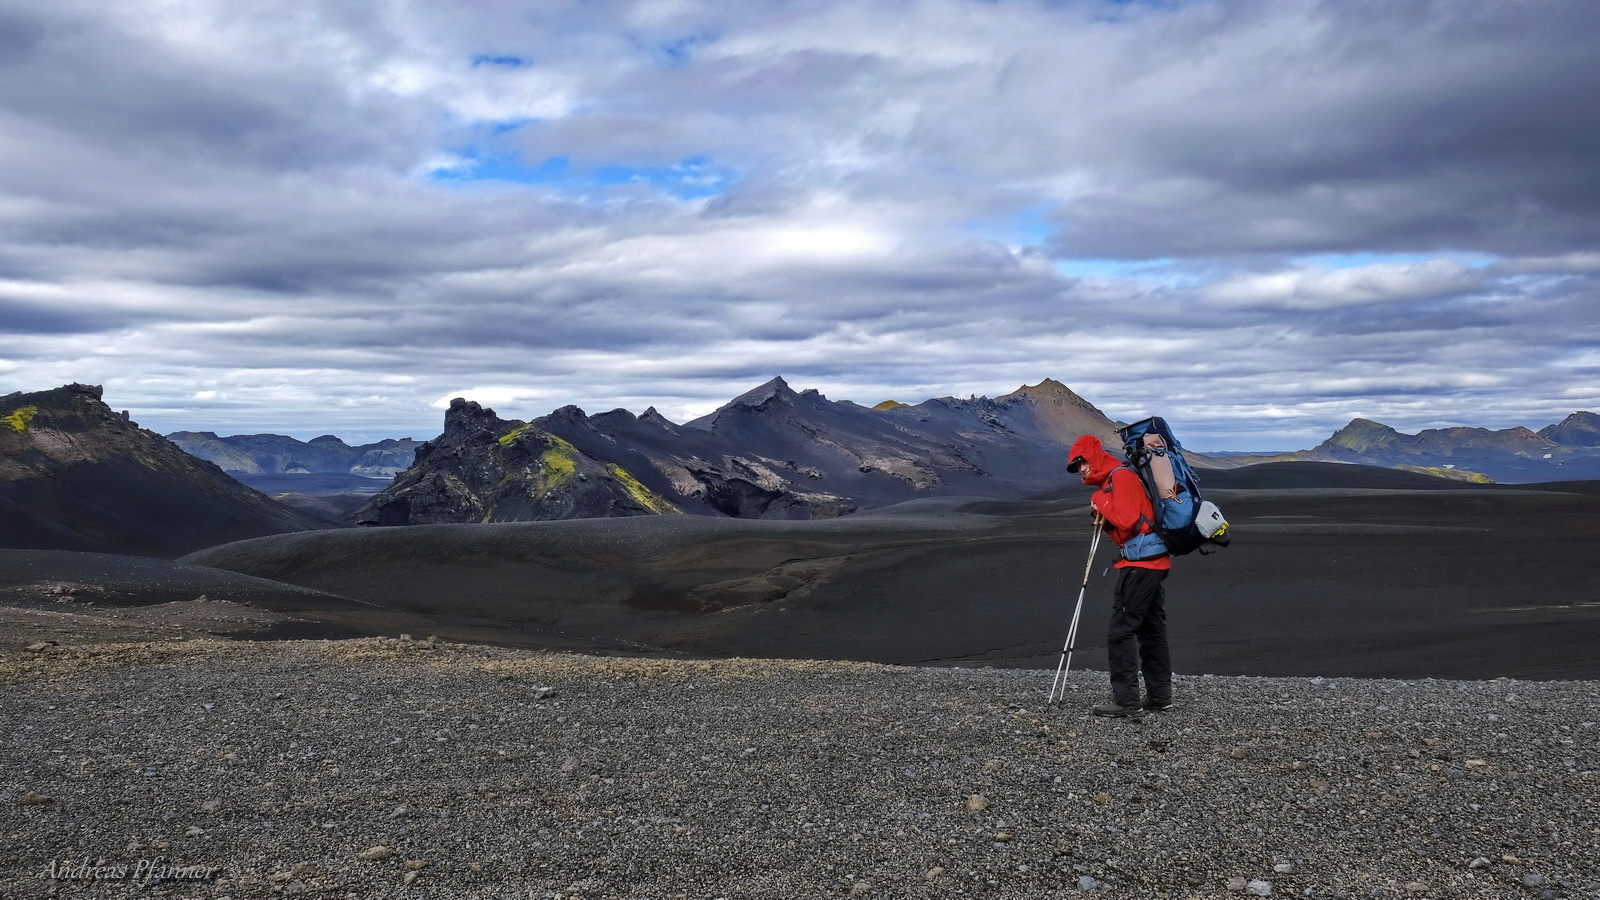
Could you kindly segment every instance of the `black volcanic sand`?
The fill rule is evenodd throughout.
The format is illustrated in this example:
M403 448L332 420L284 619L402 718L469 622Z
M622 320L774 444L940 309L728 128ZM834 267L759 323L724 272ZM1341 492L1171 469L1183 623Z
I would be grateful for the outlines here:
M281 535L210 548L183 559L372 602L433 619L439 632L515 646L785 658L849 659L887 663L1054 668L1090 546L1085 491L1034 501L923 500L834 521L788 522L672 517L347 530ZM1290 463L1293 487L1270 486L1284 477L1267 466L1233 479L1265 479L1269 487L1230 488L1228 473L1205 472L1209 492L1233 521L1234 546L1210 556L1181 557L1167 584L1175 670L1186 673L1390 677L1600 679L1600 600L1592 565L1600 556L1600 519L1593 484L1551 485L1539 490L1467 485L1377 469L1380 487L1319 486L1318 477L1346 486L1359 467ZM1105 545L1090 585L1075 666L1104 669L1103 637L1113 578Z
M48 640L62 644L111 640L146 640L167 636L180 638L219 635L242 638L364 637L406 630L425 632L431 624L425 619L321 591L202 566L186 565L142 557L63 551L0 549L0 638L13 646Z

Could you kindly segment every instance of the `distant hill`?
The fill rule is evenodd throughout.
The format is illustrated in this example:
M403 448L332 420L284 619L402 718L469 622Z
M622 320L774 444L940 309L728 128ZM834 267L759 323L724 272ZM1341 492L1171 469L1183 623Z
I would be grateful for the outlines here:
M396 523L492 521L674 513L781 519L825 518L929 495L1017 496L1067 482L1063 454L1072 440L1087 432L1114 443L1116 424L1061 383L1048 379L997 398L938 398L913 405L884 403L873 409L846 401L831 401L815 390L794 391L780 376L742 394L708 415L679 426L652 409L639 416L622 409L591 416L572 405L530 422L508 421L463 399L452 402L441 437L418 450L416 464L357 513L357 521Z
M284 435L270 434L237 435L221 437L212 432L181 431L168 434L167 438L192 455L215 463L230 474L247 475L345 474L372 477L391 477L411 465L416 450L423 443L410 438L392 439L352 447L336 436L324 435L305 442Z
M0 396L0 547L174 556L216 544L263 535L327 527L235 481L212 463L195 458L158 434L138 427L125 413L115 413L103 402L101 387L75 384L51 390Z
M1468 480L1485 480L1519 483L1600 478L1600 416L1581 410L1556 424L1536 432L1524 427L1495 430L1466 427L1428 429L1411 436L1369 419L1356 418L1313 449L1271 456L1229 456L1226 462L1237 465L1253 465L1268 462L1306 461L1352 463L1406 469Z

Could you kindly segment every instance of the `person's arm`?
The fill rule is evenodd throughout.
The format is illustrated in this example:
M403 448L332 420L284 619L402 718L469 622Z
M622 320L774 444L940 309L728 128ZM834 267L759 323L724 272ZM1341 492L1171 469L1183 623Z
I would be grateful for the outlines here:
M1140 516L1146 514L1146 504L1143 486L1137 475L1125 468L1118 468L1112 472L1108 485L1110 492L1103 490L1095 493L1091 499L1092 506L1115 528L1125 532L1136 531Z

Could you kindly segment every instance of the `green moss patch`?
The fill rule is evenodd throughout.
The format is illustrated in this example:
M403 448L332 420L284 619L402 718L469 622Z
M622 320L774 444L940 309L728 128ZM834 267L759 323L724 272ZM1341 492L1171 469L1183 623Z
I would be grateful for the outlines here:
M682 514L682 511L666 500L648 489L626 470L614 464L608 464L607 471L623 488L629 498L643 507L658 515L671 515Z
M30 422L39 413L36 406L22 406L1 419L4 423L20 433L26 432Z

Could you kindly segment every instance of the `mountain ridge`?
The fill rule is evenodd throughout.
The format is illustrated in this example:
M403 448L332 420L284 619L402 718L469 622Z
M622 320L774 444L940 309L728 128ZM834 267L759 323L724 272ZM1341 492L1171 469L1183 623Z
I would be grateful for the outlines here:
M472 516L494 520L519 503L522 517L560 519L594 507L551 499L549 460L528 460L514 473L500 466L487 435L471 437L461 419L470 409L492 423L495 443L524 439L562 442L571 461L599 479L575 489L592 498L607 492L607 479L637 484L629 497L651 499L637 510L596 500L613 515L634 515L655 507L696 514L742 518L827 518L927 495L1019 496L1069 481L1060 461L1068 443L1084 432L1115 442L1116 423L1064 385L1050 378L996 398L936 398L914 405L870 408L848 401L831 401L816 389L795 390L780 375L736 396L712 412L678 425L651 408L639 417L623 408L591 415L571 404L528 422L505 420L461 398L452 401L445 435L419 449L416 464L357 513L363 523L467 521ZM475 471L475 483L486 487L493 472L495 499L486 500L459 478L462 469Z
M156 433L139 427L126 412L115 413L104 403L102 387L75 383L49 390L0 396L0 546L19 549L130 552L141 555L173 556L225 541L328 526L281 505L234 480L213 463L196 458Z

